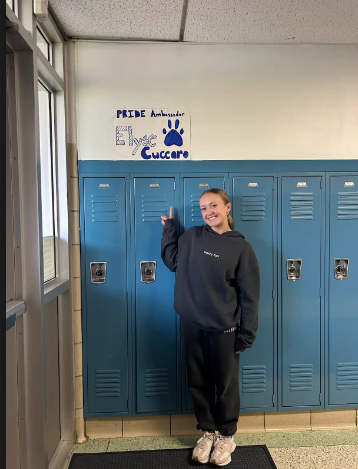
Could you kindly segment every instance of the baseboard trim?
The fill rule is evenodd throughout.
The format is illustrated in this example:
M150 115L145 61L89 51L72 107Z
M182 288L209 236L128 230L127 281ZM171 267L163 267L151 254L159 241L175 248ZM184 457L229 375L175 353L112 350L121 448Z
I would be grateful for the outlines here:
M337 410L277 412L256 413L245 413L239 418L238 433L292 432L296 431L340 430L357 428L357 421L358 409L341 409ZM152 416L135 416L137 417L85 419L85 426L86 434L89 439L138 437L147 436L166 436L193 435L199 433L196 427L196 420L193 414L184 415Z

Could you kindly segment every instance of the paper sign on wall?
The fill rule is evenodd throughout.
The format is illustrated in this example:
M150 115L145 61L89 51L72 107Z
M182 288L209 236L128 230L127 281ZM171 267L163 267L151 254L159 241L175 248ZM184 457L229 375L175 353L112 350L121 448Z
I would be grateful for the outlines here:
M119 109L115 121L115 153L117 158L121 160L158 160L173 161L190 159L190 117L188 113L176 110L158 109Z

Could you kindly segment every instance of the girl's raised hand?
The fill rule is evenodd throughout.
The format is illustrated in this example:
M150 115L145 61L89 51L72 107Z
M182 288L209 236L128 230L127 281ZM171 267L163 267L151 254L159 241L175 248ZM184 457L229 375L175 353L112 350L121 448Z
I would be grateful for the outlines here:
M172 205L170 208L169 217L165 215L163 216L161 216L161 222L163 226L165 225L165 221L168 219L172 219L173 217L173 210Z

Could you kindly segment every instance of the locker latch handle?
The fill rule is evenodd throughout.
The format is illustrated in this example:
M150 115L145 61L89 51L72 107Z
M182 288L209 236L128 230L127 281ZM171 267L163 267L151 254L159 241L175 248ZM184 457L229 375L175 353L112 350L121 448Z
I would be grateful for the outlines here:
M91 278L91 283L98 284L98 285L102 284L106 282L107 264L107 262L91 262L90 264Z
M156 279L156 261L141 261L140 263L141 277L141 281L144 283L151 284L149 283L154 283Z
M334 261L334 271L335 279L339 280L343 280L348 278L348 276L349 258L335 258Z
M302 261L302 259L287 259L286 263L287 269L287 279L291 281L295 281L301 279Z

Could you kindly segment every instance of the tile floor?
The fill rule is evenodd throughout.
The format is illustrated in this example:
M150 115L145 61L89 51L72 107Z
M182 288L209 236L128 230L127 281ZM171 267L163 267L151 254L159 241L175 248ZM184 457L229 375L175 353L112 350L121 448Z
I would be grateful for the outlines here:
M242 445L266 444L276 464L278 469L358 469L358 429L352 430L308 431L303 432L238 434L234 435L237 444ZM120 451L160 449L192 447L198 439L198 435L188 436L146 437L90 440L81 445L75 445L74 452L81 453L115 452ZM68 469L69 463L63 468Z

